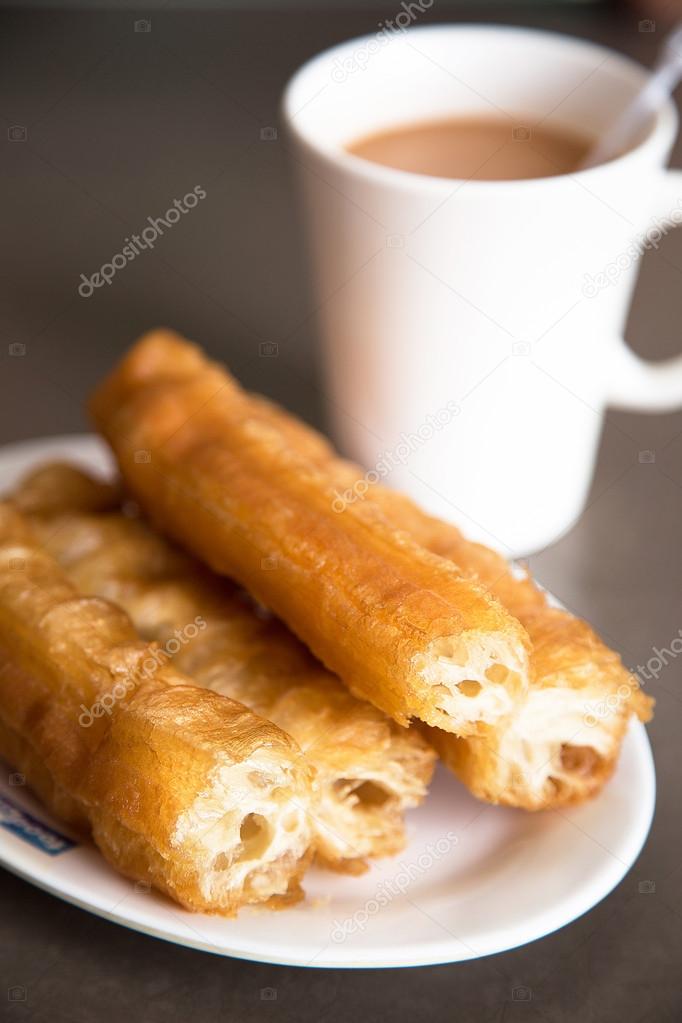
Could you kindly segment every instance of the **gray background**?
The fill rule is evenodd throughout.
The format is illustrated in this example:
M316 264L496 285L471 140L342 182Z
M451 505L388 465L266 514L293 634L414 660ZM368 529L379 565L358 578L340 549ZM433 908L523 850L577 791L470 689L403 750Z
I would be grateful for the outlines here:
M0 437L2 442L84 429L83 400L93 384L139 332L160 322L175 326L227 360L246 383L281 400L307 418L323 426L324 397L317 381L312 310L284 141L260 141L260 128L276 125L278 100L286 78L307 56L339 40L370 31L400 8L397 3L383 6L204 11L1 12L0 16L1 284L2 302ZM152 940L98 920L0 871L0 1018L37 1021L181 1020L410 1019L518 1021L678 1021L682 1016L680 981L682 914L679 738L682 721L678 666L673 662L649 688L659 703L651 730L660 791L653 832L639 860L617 890L585 917L544 940L500 956L460 965L387 972L289 969L224 960ZM588 510L571 535L531 559L531 568L568 606L590 619L633 668L649 659L655 646L667 646L682 626L680 526L682 475L682 416L609 414ZM640 32L641 13L629 7L438 5L420 20L514 21L596 39L650 63L662 31ZM646 258L628 330L636 349L654 359L680 349L682 232ZM197 184L209 195L157 243L86 301L75 293L81 273L89 275L121 248L122 240ZM9 1004L4 990L13 984L27 988L26 1002ZM134 33L133 19L151 13L152 33ZM259 358L259 343L278 342L278 358ZM26 128L26 142L5 141L11 124ZM531 1002L513 1001L512 988L530 987ZM276 1001L261 1000L264 987L276 988ZM641 451L655 451L655 462L640 462ZM655 892L639 893L645 880L654 881ZM24 355L10 355L10 345L23 345Z

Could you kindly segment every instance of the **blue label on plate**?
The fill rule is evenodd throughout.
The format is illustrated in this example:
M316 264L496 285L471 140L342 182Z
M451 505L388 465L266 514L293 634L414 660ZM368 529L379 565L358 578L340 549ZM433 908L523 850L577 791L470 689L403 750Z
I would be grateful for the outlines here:
M53 856L58 855L75 847L76 843L43 823L19 807L6 797L0 795L0 826L18 837L49 855Z

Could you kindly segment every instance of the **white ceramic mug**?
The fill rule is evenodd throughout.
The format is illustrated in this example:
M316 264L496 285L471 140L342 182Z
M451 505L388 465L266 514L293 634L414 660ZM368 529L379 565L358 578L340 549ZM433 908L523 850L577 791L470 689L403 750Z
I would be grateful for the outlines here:
M303 186L333 428L340 448L368 469L366 480L354 493L339 495L338 508L379 480L408 492L432 512L457 522L468 535L520 556L554 541L573 524L585 504L606 405L655 411L682 405L682 357L655 365L638 359L621 338L641 254L682 219L682 173L664 169L678 127L674 106L668 103L643 141L620 158L592 169L545 179L513 181L463 181L418 175L381 166L348 154L345 145L380 129L448 116L495 115L508 118L512 146L541 121L595 135L604 129L646 79L646 69L607 49L571 38L533 30L476 26L437 26L382 33L345 43L311 60L292 78L284 98L284 112Z

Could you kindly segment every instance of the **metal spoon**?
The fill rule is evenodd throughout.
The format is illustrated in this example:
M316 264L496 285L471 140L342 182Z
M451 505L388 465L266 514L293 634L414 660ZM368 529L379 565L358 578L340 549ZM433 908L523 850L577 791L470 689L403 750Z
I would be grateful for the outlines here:
M628 149L637 139L647 124L668 99L682 77L682 23L678 23L674 30L664 40L660 54L646 83L620 114L608 130L602 134L580 164L581 169L592 167L610 160Z

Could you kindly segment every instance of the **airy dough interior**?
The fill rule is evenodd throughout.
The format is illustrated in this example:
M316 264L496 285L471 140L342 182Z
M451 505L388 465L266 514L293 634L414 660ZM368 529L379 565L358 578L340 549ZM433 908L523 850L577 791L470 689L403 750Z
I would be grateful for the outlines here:
M401 763L386 761L381 770L358 772L354 776L349 769L347 776L321 778L318 783L318 796L315 813L317 821L318 851L321 859L331 865L336 863L340 869L357 870L365 869L365 865L359 862L370 855L388 855L401 849L404 844L404 830L402 814L406 806L416 805L423 797L423 787ZM355 865L338 863L339 858L358 861ZM414 791L409 791L412 780Z
M530 692L523 706L513 717L501 735L498 753L504 767L513 775L515 769L520 772L530 796L540 804L555 795L560 786L580 791L589 785L590 776L598 773L605 763L615 756L619 743L621 724L619 717L599 717L599 710L603 705L603 693L550 687Z
M442 696L430 723L451 732L451 719L469 724L475 732L476 723L494 724L511 713L521 685L521 675L524 669L523 651L519 650L517 656L506 639L470 637L442 637L432 643L426 653L421 673L422 678Z
M257 754L240 763L227 762L216 767L209 786L177 820L173 844L191 846L192 856L201 860L203 896L217 903L242 892L247 896L257 895L258 899L286 895L291 875L291 865L304 855L310 840L310 828L305 808L293 797L294 790L288 770L279 764L276 757L268 757L267 750L260 749ZM233 808L225 813L226 805Z

